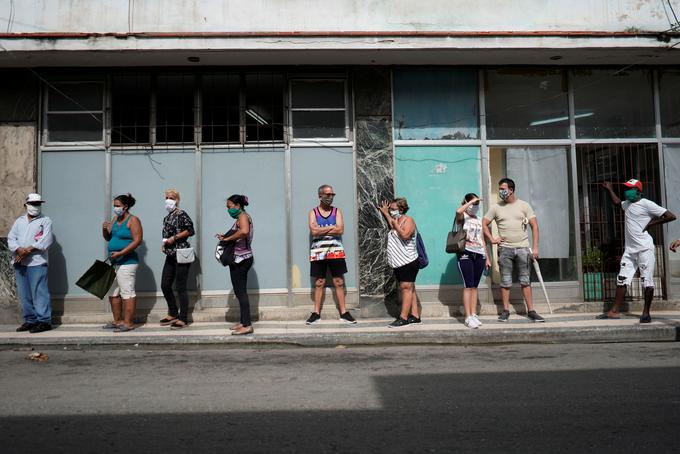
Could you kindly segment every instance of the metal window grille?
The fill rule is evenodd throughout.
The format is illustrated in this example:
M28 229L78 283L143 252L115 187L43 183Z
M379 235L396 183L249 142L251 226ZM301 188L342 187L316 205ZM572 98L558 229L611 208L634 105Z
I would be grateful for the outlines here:
M577 144L578 188L581 218L580 227L584 273L584 299L592 301L611 301L614 297L621 256L623 255L625 238L624 211L612 204L607 193L600 185L605 181L611 181L615 186L615 191L622 197L623 190L619 184L631 178L642 181L644 197L659 203L661 199L658 153L657 144ZM654 277L656 290L655 299L666 299L666 287L664 262L663 231L659 225L650 229L656 249L656 263ZM637 274L627 293L627 298L638 300L643 298L643 290Z

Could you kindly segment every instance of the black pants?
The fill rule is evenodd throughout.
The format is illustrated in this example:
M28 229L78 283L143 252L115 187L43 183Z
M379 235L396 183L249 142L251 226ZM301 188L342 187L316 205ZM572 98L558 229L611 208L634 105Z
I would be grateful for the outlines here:
M177 317L184 322L188 323L188 309L189 301L187 291L187 283L189 271L191 264L178 264L175 255L167 255L164 266L162 271L161 286L162 291L168 306L168 313L170 316ZM173 289L174 282L179 298L179 312L177 305Z
M230 276L234 292L239 302L240 310L240 323L245 327L251 326L251 321L250 306L247 291L247 279L248 273L253 263L253 258L251 257L237 264L230 265Z

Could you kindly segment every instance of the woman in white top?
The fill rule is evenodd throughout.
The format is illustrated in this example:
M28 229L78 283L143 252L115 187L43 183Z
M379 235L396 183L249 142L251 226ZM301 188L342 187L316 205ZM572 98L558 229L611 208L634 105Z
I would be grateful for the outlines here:
M383 202L379 208L387 221L390 230L388 234L387 249L387 258L389 266L393 269L400 288L402 304L400 316L388 326L394 328L414 324L421 323L415 288L415 281L419 270L416 243L416 224L410 216L406 216L409 207L405 198L395 198L391 203Z
M490 267L490 262L486 252L486 246L483 233L481 220L478 216L480 199L475 193L467 193L461 205L456 212L456 222L459 228L464 229L467 234L465 251L458 254L458 267L464 282L463 301L465 316L465 325L470 328L477 328L482 325L476 313L476 309L478 298L478 286L484 271Z

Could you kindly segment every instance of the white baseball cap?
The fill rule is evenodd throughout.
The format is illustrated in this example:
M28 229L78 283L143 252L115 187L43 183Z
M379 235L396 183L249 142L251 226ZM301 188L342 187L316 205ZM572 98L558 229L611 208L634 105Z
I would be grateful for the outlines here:
M35 193L31 193L27 195L25 202L27 204L36 204L36 203L40 204L45 203L45 200L43 200L40 194Z

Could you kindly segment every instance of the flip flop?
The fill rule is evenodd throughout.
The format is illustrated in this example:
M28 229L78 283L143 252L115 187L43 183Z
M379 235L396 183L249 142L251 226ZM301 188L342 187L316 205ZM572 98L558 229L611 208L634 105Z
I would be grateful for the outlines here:
M115 333L126 332L134 330L134 327L128 327L127 325L123 324L119 325L118 325L116 329L114 329L114 331Z
M613 320L617 320L621 318L619 317L615 317L611 316L606 313L604 313L597 315L595 318L599 320L608 320L606 319Z
M102 329L117 329L118 327L118 325L114 322L107 322L106 324L102 326Z

